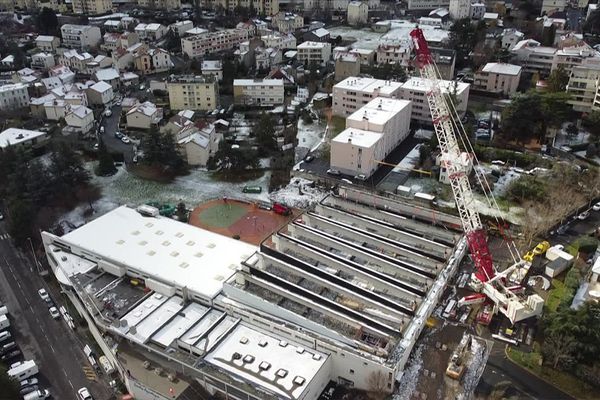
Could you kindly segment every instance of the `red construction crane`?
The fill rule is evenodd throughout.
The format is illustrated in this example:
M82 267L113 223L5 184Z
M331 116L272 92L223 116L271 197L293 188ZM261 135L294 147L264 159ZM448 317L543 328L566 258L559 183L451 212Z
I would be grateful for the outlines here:
M462 124L452 100L442 92L442 81L422 30L417 27L410 33L414 46L416 57L414 61L428 88L427 99L435 132L441 149L441 166L446 169L475 269L472 281L472 286L483 293L495 303L495 311L502 311L513 323L532 316L542 314L543 300L537 295L524 297L505 287L503 281L506 275L513 270L524 265L512 240L507 243L515 264L500 274L496 272L487 241L487 235L475 206L475 199L469 179L470 168L478 163L471 144ZM474 168L477 179L483 190L489 206L498 209L497 203L485 178L478 169Z

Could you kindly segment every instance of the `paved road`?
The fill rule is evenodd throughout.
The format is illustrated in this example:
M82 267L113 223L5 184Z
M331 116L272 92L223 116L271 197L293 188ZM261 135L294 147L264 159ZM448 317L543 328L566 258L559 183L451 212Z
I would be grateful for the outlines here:
M8 306L10 314L11 330L26 359L34 359L40 368L39 378L41 383L50 390L55 400L75 400L77 389L84 386L89 388L95 399L105 400L113 397L111 391L101 383L90 381L86 376L84 369L90 367L83 352L83 342L74 332L70 330L62 319L56 320L51 318L46 304L38 295L37 290L44 287L59 306L65 304L56 287L49 286L37 273L34 264L20 251L14 247L5 227L5 223L0 221L0 299Z
M488 396L496 385L502 382L511 382L511 390L518 393L518 398L529 399L535 399L570 400L574 398L513 363L505 357L504 350L504 346L501 342L496 342L492 349L485 369L477 388L477 393Z
M123 153L125 162L131 162L133 157L133 145L124 143L119 139L115 137L115 133L119 128L119 120L121 117L121 113L122 107L114 105L111 109L113 114L109 117L102 116L101 125L105 127L105 131L102 138L109 151L114 152Z

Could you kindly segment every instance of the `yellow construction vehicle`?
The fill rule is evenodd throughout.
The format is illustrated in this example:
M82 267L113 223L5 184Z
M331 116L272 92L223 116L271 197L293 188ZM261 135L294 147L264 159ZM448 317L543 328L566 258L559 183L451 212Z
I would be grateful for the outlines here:
M523 261L524 260L531 263L533 260L535 256L544 254L550 247L550 243L547 241L542 241L532 250L527 252L523 257Z

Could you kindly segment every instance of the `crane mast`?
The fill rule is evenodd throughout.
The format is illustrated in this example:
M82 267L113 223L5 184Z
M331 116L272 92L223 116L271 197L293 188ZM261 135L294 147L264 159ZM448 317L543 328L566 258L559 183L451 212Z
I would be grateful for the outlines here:
M475 287L487 295L495 304L497 309L504 313L513 322L541 313L543 301L537 294L524 299L519 298L516 294L504 287L499 278L503 278L503 274L497 275L494 268L492 258L487 241L487 236L479 215L474 205L475 199L469 179L469 173L473 160L473 155L462 150L458 141L463 139L456 132L453 118L455 111L450 99L446 98L443 93L437 69L421 29L415 28L410 34L414 45L416 56L415 63L419 70L421 76L429 86L426 96L430 111L435 133L437 137L441 151L441 166L446 169L469 249L475 266L474 281ZM516 267L523 262L519 261L512 268Z

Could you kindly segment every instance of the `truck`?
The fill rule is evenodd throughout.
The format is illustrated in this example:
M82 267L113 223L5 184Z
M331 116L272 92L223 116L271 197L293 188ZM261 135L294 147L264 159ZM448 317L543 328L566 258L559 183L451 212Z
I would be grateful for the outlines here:
M564 251L564 247L561 245L557 245L551 247L547 249L546 253L546 257L549 261L553 261L557 259L558 258L563 258L568 261L573 261L574 257L570 254Z
M2 305L0 307L0 315L7 315L8 313L8 308L6 306Z
M35 361L31 360L27 360L11 365L11 368L7 372L9 377L17 381L21 381L25 379L29 378L38 374L39 370L37 365L36 365Z
M107 375L111 375L115 370L112 364L105 355L99 357L99 362L102 367Z
M155 207L145 204L144 204L137 207L137 212L145 216L151 217L155 217L159 216L159 209Z
M7 317L6 315L1 315L0 318L0 331L6 329L10 327L10 322Z

